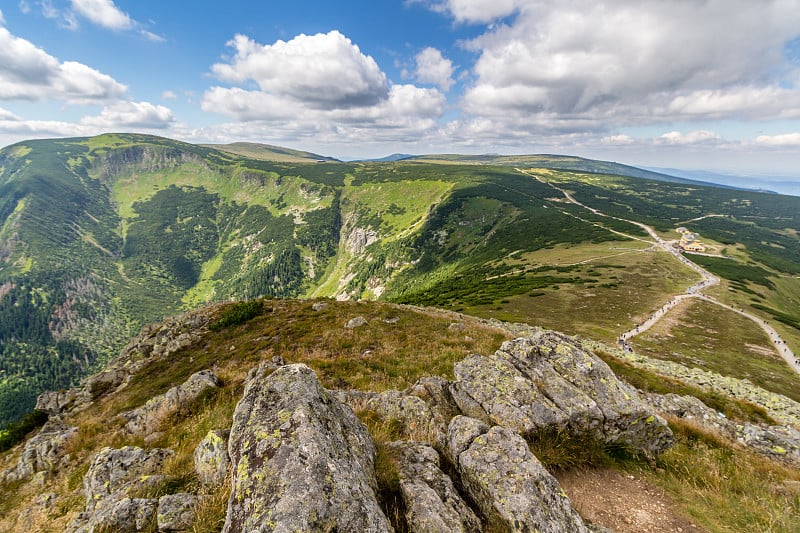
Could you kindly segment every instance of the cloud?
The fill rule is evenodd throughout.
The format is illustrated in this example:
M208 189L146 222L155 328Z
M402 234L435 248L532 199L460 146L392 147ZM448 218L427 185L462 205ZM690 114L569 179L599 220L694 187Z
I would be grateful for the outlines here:
M280 40L273 44L261 45L243 35L238 35L227 44L237 51L230 63L213 64L212 71L219 80L233 83L254 82L262 92L279 98L301 101L307 105L322 108L345 108L374 104L386 98L388 91L387 78L372 57L364 55L356 45L339 32L334 30L326 34L307 35L301 34L287 42Z
M756 137L755 142L756 145L771 147L800 147L800 133L786 133L788 134L770 135L763 135Z
M92 22L98 25L112 30L119 31L132 29L136 23L125 13L118 8L112 0L71 0L72 9Z
M177 96L173 91L169 90L165 90L161 95L161 99L166 100L174 100L178 97Z
M577 0L503 1L451 0L442 5L456 21L487 22L493 18L516 13L515 17L503 24L491 24L482 35L463 44L479 55L472 72L474 83L466 89L461 105L468 117L492 120L501 132L506 125L517 125L523 116L530 124L560 131L600 131L612 127L645 125L677 120L794 118L800 116L800 65L785 60L785 43L796 37L800 26L800 12L792 2L735 0L665 2L654 0L627 0L603 1Z
M72 103L82 103L115 99L123 96L127 90L126 86L118 82L111 77L81 63L70 61L61 62L27 40L14 36L6 28L0 27L0 100L57 100Z
M511 15L530 2L525 0L444 0L440 1L418 0L411 0L411 3L424 3L435 12L449 13L456 21L470 23L488 23Z
M203 110L227 116L237 122L205 128L195 135L220 141L241 138L299 139L328 140L334 143L373 143L392 139L398 142L415 142L439 128L437 121L445 110L446 100L440 89L418 87L411 84L390 84L385 74L373 59L337 30L325 34L299 35L288 41L278 41L273 44L262 45L240 34L227 44L237 52L229 61L212 65L212 73L221 81L230 83L235 86L213 86L205 92L201 106Z
M1 9L0 12L0 25L4 25L5 24L5 20Z
M705 130L696 130L684 134L677 131L668 132L658 137L655 141L660 144L677 145L715 144L719 144L722 140L720 136L713 132Z
M623 134L618 134L604 137L600 139L601 144L612 145L630 145L636 142L633 138L627 135Z
M451 60L444 58L440 51L431 47L427 47L420 52L416 57L416 69L415 76L418 81L422 83L429 83L437 85L444 91L448 91L454 83L453 77L454 68Z
M175 121L171 110L166 107L145 102L121 101L105 106L99 115L82 118L79 124L100 129L127 130L132 129L164 129L168 127Z

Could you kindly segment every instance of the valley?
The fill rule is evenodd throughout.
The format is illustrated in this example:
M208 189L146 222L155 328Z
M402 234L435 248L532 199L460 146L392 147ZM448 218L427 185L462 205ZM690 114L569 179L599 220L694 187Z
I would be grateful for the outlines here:
M694 286L707 298L736 309L755 320L743 327L759 331L764 320L781 339L790 362L800 346L800 256L800 202L797 198L705 186L602 162L555 156L428 156L395 162L341 163L312 154L256 145L199 146L143 135L105 135L93 138L25 142L0 151L0 240L2 244L0 318L3 349L0 388L0 422L7 423L31 408L37 392L67 386L107 361L146 323L212 302L259 297L319 297L343 300L377 299L406 304L434 306L478 316L542 326L609 342L632 336L630 330ZM720 250L724 259L693 255L691 262L664 243L679 225L689 223ZM777 369L776 382L793 378L790 365ZM761 350L775 351L773 344L753 333ZM602 174L625 171L631 176Z

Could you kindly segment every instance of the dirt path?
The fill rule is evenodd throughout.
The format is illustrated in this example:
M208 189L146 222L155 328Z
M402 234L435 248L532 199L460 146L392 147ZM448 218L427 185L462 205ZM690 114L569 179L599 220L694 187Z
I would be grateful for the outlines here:
M704 290L720 283L719 278L686 257L682 252L660 237L653 228L642 223L609 215L578 201L568 192L537 176L532 176L537 180L548 185L562 194L568 201L585 209L596 215L633 224L645 230L652 239L652 243L672 255L686 266L700 274L701 280L687 288L684 293L673 296L670 300L652 313L646 320L621 334L618 340L622 348L626 350L631 350L628 340L648 330L669 312L673 308L686 298L699 298L734 312L755 322L767 335L774 346L776 351L796 373L800 374L800 360L785 343L776 330L769 325L762 319L743 310L723 303L710 296L703 294ZM608 230L617 234L624 235L623 233L613 230ZM627 236L642 241L642 238ZM722 215L707 215L708 217ZM701 217L694 220L699 220L706 217Z
M678 508L662 490L632 475L612 469L589 469L558 473L556 476L559 482L580 515L588 522L608 528L617 533L700 533L704 531L680 514Z

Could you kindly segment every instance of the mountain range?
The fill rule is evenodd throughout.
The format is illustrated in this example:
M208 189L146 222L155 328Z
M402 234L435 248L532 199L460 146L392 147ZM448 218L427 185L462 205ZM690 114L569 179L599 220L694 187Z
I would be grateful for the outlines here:
M792 332L800 312L796 277L800 272L800 199L717 187L617 164L563 156L479 156L431 155L384 162L340 162L308 152L244 143L204 146L136 134L111 134L88 138L26 141L0 150L0 426L30 411L39 392L70 386L87 373L102 367L141 327L158 319L213 302L268 297L324 297L342 300L379 299L523 321L537 321L571 332L613 340L630 321L645 315L685 272L665 259L626 263L632 255L605 254L610 258L591 263L574 254L637 247L646 234L634 222L647 223L665 235L688 221L730 260L709 264L730 279L731 297ZM604 217L564 200L563 190L617 218ZM602 302L609 312L598 316L578 302ZM736 261L741 270L727 268Z

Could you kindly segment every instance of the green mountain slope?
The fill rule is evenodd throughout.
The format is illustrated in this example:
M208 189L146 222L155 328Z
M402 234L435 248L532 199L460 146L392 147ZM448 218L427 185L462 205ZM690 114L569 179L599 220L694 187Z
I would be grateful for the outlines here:
M409 161L360 163L319 162L316 155L259 145L198 146L144 135L105 135L92 138L28 141L0 150L0 427L30 409L38 392L67 386L114 355L143 324L210 302L259 297L333 297L341 299L380 299L445 307L484 316L543 324L611 340L656 303L693 282L692 272L669 258L644 254L646 232L622 218L644 222L666 232L685 221L713 214L696 222L697 231L721 244L732 258L762 270L769 283L733 278L731 302L749 306L766 318L783 317L787 329L800 314L798 272L800 199L682 184L553 170L529 170L548 163L538 156L480 162ZM571 191L583 202L620 218L604 218L566 201L553 184Z

